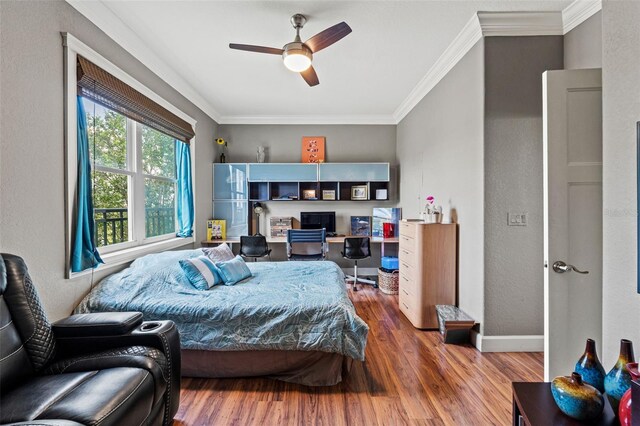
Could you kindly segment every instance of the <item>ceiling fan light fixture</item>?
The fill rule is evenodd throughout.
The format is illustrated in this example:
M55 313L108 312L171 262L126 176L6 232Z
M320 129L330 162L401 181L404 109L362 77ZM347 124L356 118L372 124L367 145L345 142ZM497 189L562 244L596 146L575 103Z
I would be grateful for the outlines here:
M284 65L290 70L294 72L301 72L307 70L311 66L312 58L312 54L309 48L307 48L304 44L295 42L286 45L283 54Z
M275 55L282 55L283 61L286 68L292 71L300 74L307 84L311 87L318 85L319 81L317 74L312 64L313 54L318 52L332 45L352 32L352 29L345 22L341 22L324 30L303 42L300 36L300 32L307 20L305 16L301 14L297 14L291 17L291 23L297 33L293 42L287 44L281 49L263 46L231 43L228 45L231 49Z

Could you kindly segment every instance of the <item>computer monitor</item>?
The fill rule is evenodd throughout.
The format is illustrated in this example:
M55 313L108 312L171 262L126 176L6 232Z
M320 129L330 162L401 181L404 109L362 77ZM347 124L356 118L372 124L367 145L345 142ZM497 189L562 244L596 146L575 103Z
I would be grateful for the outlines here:
M301 212L300 215L301 229L320 229L325 228L327 233L336 233L335 220L335 212Z

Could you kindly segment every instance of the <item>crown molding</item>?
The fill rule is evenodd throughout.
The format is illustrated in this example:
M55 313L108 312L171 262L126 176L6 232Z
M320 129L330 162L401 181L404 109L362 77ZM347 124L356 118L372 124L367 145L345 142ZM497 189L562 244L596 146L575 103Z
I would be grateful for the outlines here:
M429 70L394 112L393 117L398 124L439 82L482 37L482 29L477 14L474 14L461 31Z
M601 10L602 10L602 0L576 0L566 7L562 12L563 30L564 35L576 27Z
M469 51L482 37L499 36L532 36L563 35L562 17L560 12L478 12L470 19L457 36L395 111L393 116L398 124L447 74Z
M269 116L265 115L247 116L233 115L235 116L226 116L220 117L219 124L246 124L301 125L395 125L398 123L392 115L293 115Z
M102 1L66 0L66 2L93 23L118 44L164 81L190 101L215 121L218 122L221 114L207 101L185 80L170 66L153 52L146 45L133 30L124 24Z
M532 36L563 35L562 15L558 12L478 12L477 15L482 31L483 36L487 37L492 36Z
M219 124L330 124L391 125L398 124L447 74L469 51L482 37L499 36L528 36L563 35L602 9L602 0L576 0L561 12L478 12L471 18L435 63L391 115L286 115L280 116L258 115L222 115L170 66L148 48L135 32L127 26L101 1L65 0L153 72L179 92Z

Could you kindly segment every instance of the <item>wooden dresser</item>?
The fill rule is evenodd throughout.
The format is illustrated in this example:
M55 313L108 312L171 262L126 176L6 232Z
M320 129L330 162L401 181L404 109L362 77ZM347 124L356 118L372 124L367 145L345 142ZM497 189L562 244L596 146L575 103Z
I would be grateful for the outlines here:
M438 323L435 304L456 305L456 276L457 268L456 264L457 224L427 224L420 221L400 221L399 261L400 265L399 292L399 308L416 328L425 329L438 329Z

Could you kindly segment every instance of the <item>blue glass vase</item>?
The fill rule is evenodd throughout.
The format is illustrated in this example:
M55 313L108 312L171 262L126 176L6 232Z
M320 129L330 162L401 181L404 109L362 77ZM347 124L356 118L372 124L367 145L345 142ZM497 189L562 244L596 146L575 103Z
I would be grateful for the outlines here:
M561 411L568 416L581 421L591 420L600 416L604 408L604 398L600 392L594 387L582 381L580 374L573 372L570 377L556 377L551 384L551 390L554 400Z
M584 353L576 363L574 371L580 374L584 382L598 389L601 393L605 393L604 385L604 381L606 373L598 358L596 350L596 342L592 339L587 339L586 345Z
M631 386L631 375L626 364L634 362L634 354L632 342L626 339L621 339L619 358L614 366L606 376L604 384L606 393L615 414L617 414L619 406L620 400L624 394Z

